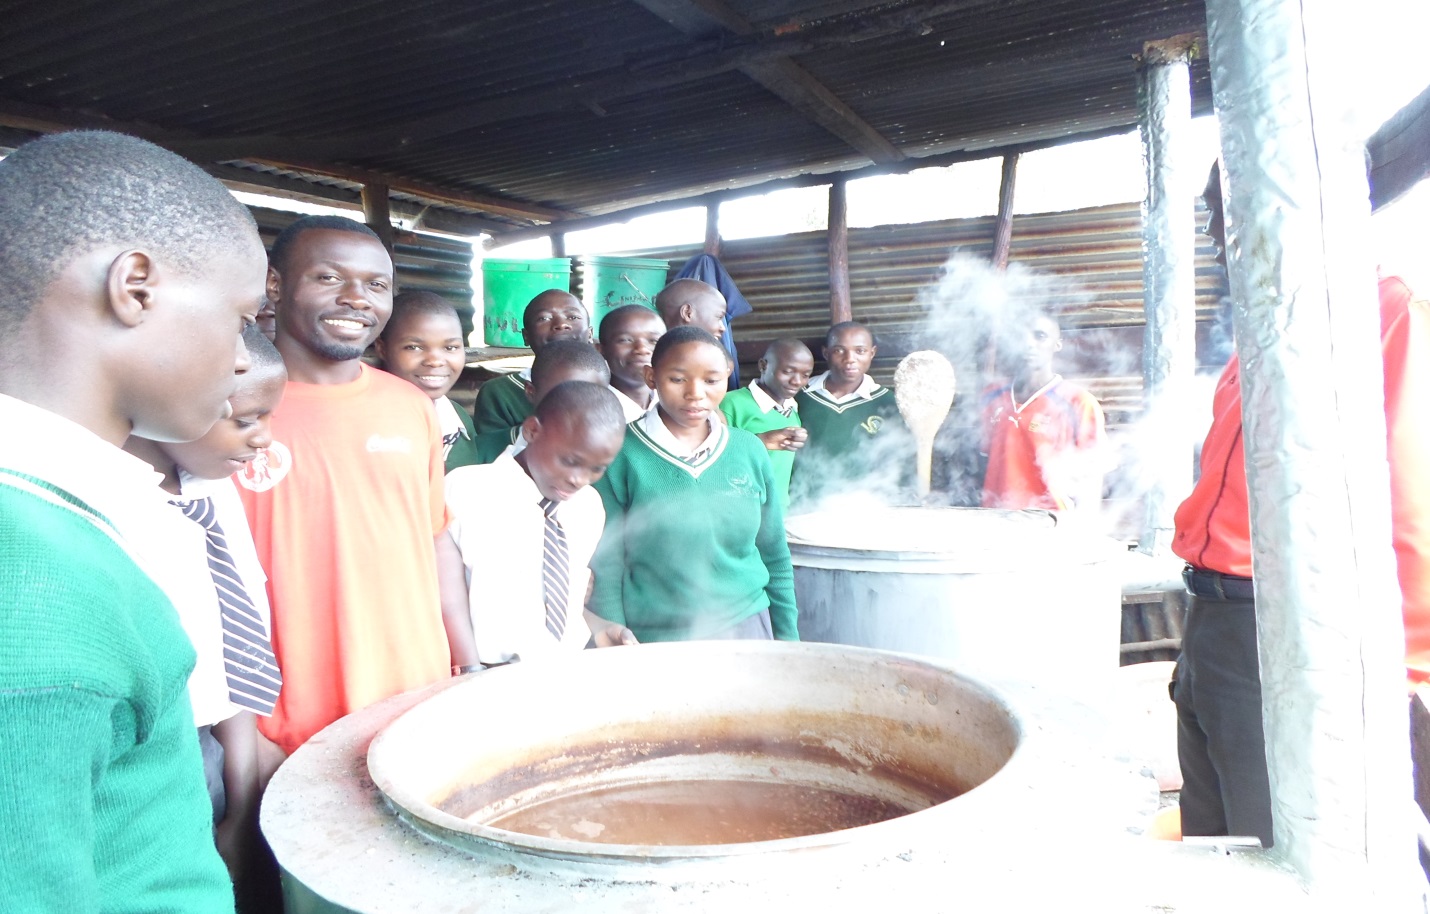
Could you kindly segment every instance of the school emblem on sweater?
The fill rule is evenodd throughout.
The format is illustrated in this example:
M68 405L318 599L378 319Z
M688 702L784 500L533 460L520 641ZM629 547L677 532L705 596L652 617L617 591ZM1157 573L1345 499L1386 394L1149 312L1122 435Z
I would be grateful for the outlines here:
M875 415L867 418L860 423L860 427L867 433L872 436L877 434L882 427L884 421L883 417Z
M269 446L258 450L256 457L235 475L239 484L251 491L260 492L272 489L291 471L292 462L291 451L280 442L274 440Z

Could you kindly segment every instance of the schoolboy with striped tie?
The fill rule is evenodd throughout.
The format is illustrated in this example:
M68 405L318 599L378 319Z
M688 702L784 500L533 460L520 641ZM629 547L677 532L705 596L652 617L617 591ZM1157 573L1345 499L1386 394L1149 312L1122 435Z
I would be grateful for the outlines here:
M193 522L194 550L172 558L175 563L188 562L185 578L194 584L191 605L175 605L199 658L188 683L214 811L217 842L236 884L242 889L246 851L255 837L261 778L256 717L271 715L282 682L271 645L265 579L231 475L270 443L269 416L282 398L287 373L276 349L254 324L243 335L250 357L250 370L240 375L230 403L233 412L195 442L162 443L132 436L124 449L149 463L164 477L161 484L177 510Z

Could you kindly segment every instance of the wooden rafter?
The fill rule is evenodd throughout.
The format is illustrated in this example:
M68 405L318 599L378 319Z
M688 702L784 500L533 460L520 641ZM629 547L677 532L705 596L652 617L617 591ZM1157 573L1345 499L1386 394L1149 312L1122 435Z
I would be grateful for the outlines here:
M250 158L254 163L362 184L386 184L392 192L407 194L433 202L473 209L532 222L553 222L576 217L577 213L532 203L451 188L443 188L423 182L399 178L351 166L290 158ZM194 153L194 146L205 141L180 132L144 124L125 122L83 113L65 111L0 99L0 126L43 133L48 133L79 129L102 129L126 133L146 139L204 165L217 161ZM231 156L224 161L247 157Z
M809 120L821 126L876 163L898 162L905 156L870 124L805 69L786 57L743 64L739 69ZM703 37L714 31L726 30L740 37L756 35L757 28L721 0L634 0L639 4L689 37Z

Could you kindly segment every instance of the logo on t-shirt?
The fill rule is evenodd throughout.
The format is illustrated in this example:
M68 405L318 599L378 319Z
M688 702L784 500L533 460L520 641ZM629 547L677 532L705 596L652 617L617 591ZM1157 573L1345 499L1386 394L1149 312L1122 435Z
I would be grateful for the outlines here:
M870 435L876 435L882 427L884 421L882 417L878 416L870 416L860 424L860 427Z
M366 440L366 450L370 453L410 453L412 449L411 443L408 438L400 436L384 436L377 434L373 434Z
M268 447L259 449L255 458L236 474L237 481L245 488L257 492L267 491L277 485L290 472L292 465L292 457L288 448L276 439Z

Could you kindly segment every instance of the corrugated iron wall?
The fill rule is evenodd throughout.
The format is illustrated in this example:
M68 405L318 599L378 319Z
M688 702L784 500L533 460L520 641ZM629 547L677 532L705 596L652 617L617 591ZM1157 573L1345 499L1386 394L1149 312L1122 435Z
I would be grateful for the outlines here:
M1128 203L1057 213L1015 216L1010 262L1067 278L1076 289L1066 289L1054 303L1061 310L1068 344L1063 356L1064 373L1087 384L1102 401L1113 426L1128 422L1141 410L1142 258L1141 212L1138 204ZM987 260L992 247L993 217L850 229L849 256L853 317L870 325L882 339L875 375L886 381L898 359L924 343L927 314L918 301L920 290L938 281L947 259L957 251ZM743 364L752 366L767 340L792 335L817 346L830 322L826 233L811 233L723 242L720 259L756 310L734 324ZM1226 358L1226 347L1216 344L1225 279L1213 260L1210 242L1199 234L1197 270L1198 355L1202 368L1219 368ZM693 247L627 252L628 256L669 258L673 271L701 248ZM961 382L963 391L978 388Z
M470 333L473 313L472 270L473 249L470 244L453 239L412 232L397 232L394 255L398 291L424 290L438 293L452 301L462 319L465 333ZM279 232L300 217L293 213L250 206L266 248L270 246Z

